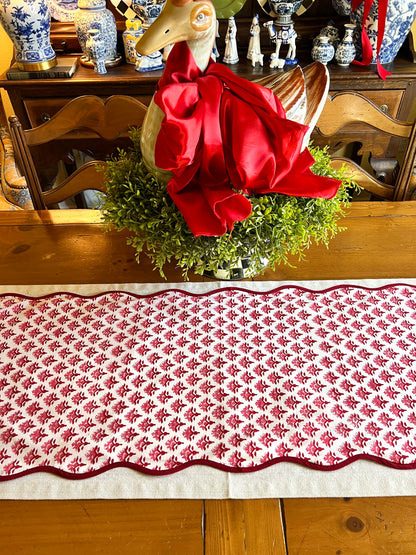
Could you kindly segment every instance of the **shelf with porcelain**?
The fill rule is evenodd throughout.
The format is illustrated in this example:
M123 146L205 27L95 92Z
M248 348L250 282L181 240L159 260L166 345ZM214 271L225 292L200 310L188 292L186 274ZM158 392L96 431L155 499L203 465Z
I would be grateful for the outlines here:
M138 98L148 105L157 83L163 71L145 72L141 73L134 70L134 66L125 64L109 69L106 75L97 75L91 69L80 66L73 77L68 79L31 79L14 81L7 80L5 74L0 77L0 86L7 90L16 113L25 128L39 124L52 115L70 99L83 94L92 94L105 97L115 94L127 94ZM330 92L349 90L360 91L392 116L407 119L411 110L416 88L416 66L408 58L400 57L388 66L392 74L384 82L379 78L373 66L367 67L352 66L342 68L333 63L328 64L331 79ZM239 76L252 80L261 78L272 73L278 74L280 70L270 70L266 63L263 67L257 66L253 68L249 60L241 56L239 63L228 67ZM309 56L303 56L299 65L304 66L312 62Z
M104 98L117 94L132 95L148 105L162 71L140 73L135 71L133 65L123 64L109 69L106 75L96 75L92 69L80 66L72 78L64 79L30 79L18 81L7 80L5 74L0 77L0 84L8 93L16 114L25 128L37 126L51 117L72 98L86 94L98 95ZM374 67L365 67L353 66L342 68L333 63L328 64L331 79L330 94L347 90L359 91L390 115L406 121L410 116L416 93L416 65L410 61L410 55L397 58L389 67L391 74L384 82L379 78ZM382 164L382 173L389 165L391 160L396 158L401 146L396 140L387 140L370 128L357 125L340 132L331 141L330 148L334 151L347 144L370 144L373 155L382 160L387 159L386 164ZM253 67L243 54L238 64L227 66L239 76L252 80L274 73L278 74L280 70L272 70L266 65ZM315 144L319 146L327 144L327 140L314 133L313 138ZM299 62L302 67L311 63L310 55L304 54Z

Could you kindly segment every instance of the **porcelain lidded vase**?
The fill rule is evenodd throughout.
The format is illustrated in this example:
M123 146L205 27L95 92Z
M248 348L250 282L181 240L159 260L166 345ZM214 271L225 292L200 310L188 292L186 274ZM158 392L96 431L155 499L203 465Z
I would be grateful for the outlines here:
M351 12L351 5L349 1L347 0L332 0L332 5L337 14L341 15L342 16L349 16Z
M6 32L11 39L16 51L16 59L17 65L20 70L32 71L41 71L49 69L55 66L57 62L55 53L50 42L50 24L51 18L49 9L46 0L0 0L0 22Z
M353 33L355 29L355 25L351 24L345 24L345 33L344 37L336 50L335 54L335 58L339 66L344 67L349 66L351 62L355 59L356 51L353 39Z
M117 30L114 16L111 11L106 8L106 0L78 0L78 8L75 12L74 19L74 23L81 48L84 55L81 58L81 64L93 68L94 64L87 47L87 42L90 37L90 31L95 29L100 32L94 35L95 48L104 51L105 66L110 67L120 64L122 59L117 53Z
M328 41L334 48L336 50L340 42L340 38L338 29L334 25L332 19L328 24L328 25L324 27L320 30L319 34L313 41L313 46L319 44L321 36L328 36Z
M132 0L131 8L137 15L143 24L145 29L149 27L156 19L160 14L165 4L165 0Z

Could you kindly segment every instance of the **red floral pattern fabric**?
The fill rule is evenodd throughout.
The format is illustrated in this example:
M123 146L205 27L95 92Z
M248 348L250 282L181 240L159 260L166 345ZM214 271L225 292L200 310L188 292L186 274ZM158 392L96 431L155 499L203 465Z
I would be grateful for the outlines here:
M302 142L308 128L298 123L288 120L280 102L271 90L235 76L226 66L212 62L204 73L200 71L187 45L184 41L175 45L170 53L154 99L165 114L156 142L155 157L156 166L174 173L167 186L169 194L181 212L194 235L219 236L232 229L235 222L245 220L251 214L251 204L248 198L240 194L279 193L295 196L333 198L341 184L338 180L314 175L309 168L315 161L307 149L301 152Z
M198 463L241 472L252 471L280 461L292 461L329 471L364 457L398 468L416 468L416 288L400 284L373 289L345 285L318 292L288 285L263 294L233 287L199 295L173 290L142 297L124 292L110 292L87 298L64 292L34 299L10 293L0 296L0 475L3 480L46 469L73 478L90 476L121 464L149 473L164 474Z

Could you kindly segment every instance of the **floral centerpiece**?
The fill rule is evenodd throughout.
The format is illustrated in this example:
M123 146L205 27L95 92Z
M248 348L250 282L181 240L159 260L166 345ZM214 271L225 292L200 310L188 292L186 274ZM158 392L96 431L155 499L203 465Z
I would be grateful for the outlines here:
M327 245L332 237L341 229L339 222L348 203L354 185L342 170L334 170L330 165L330 157L325 149L310 148L316 161L311 170L317 174L340 179L342 183L335 197L331 199L299 197L273 193L248 197L252 205L252 211L249 217L235 224L233 230L219 236L194 236L181 213L169 195L165 184L157 179L145 166L140 149L140 129L130 131L133 144L130 151L119 151L118 156L108 163L106 172L107 194L103 199L101 207L105 221L119 230L127 229L133 233L127 240L136 250L137 261L144 252L149 257L157 270L164 276L163 268L166 263L173 261L183 270L183 277L187 278L189 270L201 274L225 269L229 277L239 276L239 272L232 269L241 267L241 260L250 260L250 270L244 276L262 273L267 265L273 268L276 264L289 263L290 255L295 255L300 261L305 255L305 251L313 242Z
M326 243L338 228L337 223L348 196L348 180L331 168L326 152L307 148L311 130L325 102L329 81L327 70L322 64L315 64L304 73L300 68L266 86L239 78L226 67L211 60L216 32L216 13L211 0L167 0L162 13L135 47L144 56L175 42L141 128L132 132L133 148L128 152L121 151L116 159L109 164L106 177L108 194L102 207L105 220L119 229L127 228L134 234L130 240L138 255L145 250L161 274L165 263L174 259L187 277L189 269L201 273L225 270L225 278L234 276L231 270L236 264L241 269L249 260L249 268L240 277L245 277L264 270L265 266L288 261L288 254L301 255L313 240ZM219 17L230 16L220 12Z

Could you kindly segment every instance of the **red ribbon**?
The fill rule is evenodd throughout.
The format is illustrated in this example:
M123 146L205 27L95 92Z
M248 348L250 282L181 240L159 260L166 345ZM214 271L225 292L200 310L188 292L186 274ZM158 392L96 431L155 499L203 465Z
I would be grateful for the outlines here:
M283 107L271 90L237 77L225 66L211 62L204 73L200 71L187 45L184 41L176 45L171 51L154 100L165 114L156 142L155 161L157 166L174 173L167 186L168 192L182 214L194 235L219 236L232 229L235 222L245 220L251 214L251 203L245 195L276 192L296 196L333 198L341 182L330 178L316 176L309 170L314 161L307 149L301 152L302 142L308 127L286 119Z
M372 62L373 56L373 49L366 30L365 24L369 15L370 10L373 4L377 0L351 0L351 9L353 13L364 1L364 8L362 22L362 31L361 35L362 45L362 62L356 61L352 62L357 65L364 66L368 65ZM384 36L386 18L387 14L388 0L378 0L378 16L377 39L376 50L377 70L380 77L384 80L390 74L381 64L379 60L379 55Z

